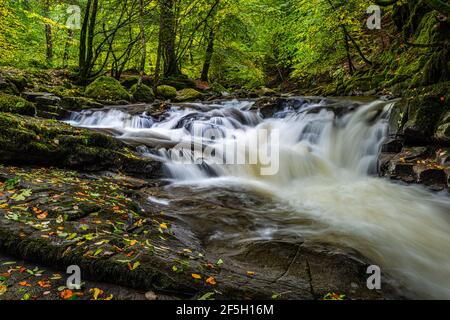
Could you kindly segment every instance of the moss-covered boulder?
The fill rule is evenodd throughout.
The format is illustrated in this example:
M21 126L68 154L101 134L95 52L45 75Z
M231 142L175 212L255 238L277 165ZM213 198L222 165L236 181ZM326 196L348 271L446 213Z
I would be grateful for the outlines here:
M171 86L166 85L162 85L157 87L157 96L166 99L172 99L176 98L177 94L177 92L176 88Z
M203 97L203 94L198 91L194 89L189 88L187 89L183 89L177 92L177 95L176 100L181 102L184 101L192 101L200 99Z
M0 93L0 112L6 112L34 116L36 113L36 109L33 103L29 102L26 100L20 97L8 94Z
M60 107L66 110L74 111L78 111L88 109L96 109L101 108L104 106L92 99L83 97L62 97L60 103Z
M138 84L140 77L141 76L135 75L124 78L121 82L122 86L130 90L134 85Z
M444 111L441 103L439 97L431 96L418 96L410 98L406 101L407 107L406 121L403 130L407 144L412 145L427 143L431 141L434 135L438 123Z
M18 89L15 84L4 78L0 77L0 92L2 92L8 94L17 95L20 93Z
M440 141L445 142L450 142L450 110L448 110L444 115L438 124L438 126L435 134L435 138Z
M133 101L138 102L152 103L155 99L155 96L153 90L149 87L144 84L136 84L132 86L131 91Z
M90 98L97 100L104 101L117 101L121 100L130 101L130 95L124 87L120 83L120 82L111 77L103 76L98 78L88 86L85 91L85 95Z
M0 112L0 160L2 164L51 166L77 169L87 171L99 171L103 170L124 172L141 176L153 177L159 173L160 163L139 157L135 154L123 143L105 134L84 129L75 128L67 124L57 121L10 114Z
M213 92L221 94L221 93L226 92L227 92L227 90L224 86L217 82L214 82L211 87L211 89Z

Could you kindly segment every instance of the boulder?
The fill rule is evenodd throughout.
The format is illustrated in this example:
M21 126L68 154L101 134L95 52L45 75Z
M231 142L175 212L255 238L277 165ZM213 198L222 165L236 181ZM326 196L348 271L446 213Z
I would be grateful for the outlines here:
M85 94L89 98L94 99L98 101L117 101L121 100L130 101L130 94L126 90L120 83L119 81L111 77L103 76L96 79L96 80L86 87Z
M0 94L0 112L6 112L34 116L36 113L36 109L33 103L29 102L22 98L17 96L1 93Z
M19 93L19 91L15 84L4 78L0 77L0 92L7 93L5 94L18 95Z
M157 96L166 99L172 99L176 98L177 94L176 88L166 85L162 85L157 87Z
M447 111L443 116L439 122L435 133L435 139L441 142L445 142L446 143L450 142L450 111Z
M62 97L61 100L60 105L62 109L73 111L80 111L86 109L96 109L103 108L102 104L95 101L95 100L83 97Z
M153 177L159 173L159 163L138 157L123 143L111 137L101 133L75 128L61 122L4 113L0 115L0 163L11 163L15 164L50 166L78 169L88 171L98 171L105 170L127 172L141 176Z
M151 103L155 100L155 96L153 91L151 88L144 84L136 84L132 86L131 90L133 101L138 102Z
M417 97L411 98L408 102L407 122L405 124L403 128L403 132L405 136L406 144L411 145L417 145L429 143L432 139L434 135L436 126L442 114L443 110L442 106L438 97L428 96L424 97Z
M187 101L192 101L201 99L203 96L203 94L198 91L194 89L189 88L187 89L183 89L177 92L177 95L176 100L180 102Z

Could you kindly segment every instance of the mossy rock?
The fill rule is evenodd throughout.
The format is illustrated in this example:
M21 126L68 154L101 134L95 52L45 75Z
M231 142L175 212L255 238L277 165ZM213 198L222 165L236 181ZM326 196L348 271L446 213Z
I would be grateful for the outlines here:
M75 169L86 171L99 171L106 170L119 171L139 176L154 177L160 174L160 164L154 161L138 157L123 143L105 134L84 129L75 128L62 122L5 113L0 113L0 162L4 164L50 166Z
M29 102L26 100L20 97L8 94L0 93L0 112L6 112L34 116L36 113L36 109L33 103Z
M143 84L136 84L132 86L131 90L133 101L138 102L152 103L155 99L155 96L153 90L149 87Z
M176 98L177 94L177 92L176 88L171 86L166 85L162 85L157 87L157 96L166 99L172 99Z
M130 94L126 90L120 83L121 82L111 77L103 76L98 78L88 86L85 91L85 95L90 98L97 100L104 101L117 101L121 100L130 101Z
M103 107L103 105L99 103L92 99L83 97L62 97L60 103L60 107L66 110L74 111L78 111L88 109L98 109Z
M175 88L176 90L180 90L190 88L195 88L196 86L196 82L191 79L185 76L177 76L179 77L174 77L163 79L162 82L165 85L171 86Z
M0 77L0 92L13 95L19 95L20 93L18 89L15 84L8 80Z
M435 138L439 141L446 142L450 142L450 110L448 110L444 115L440 121L437 128L435 135Z
M198 91L194 89L189 88L187 89L183 89L179 91L178 91L176 99L178 101L191 101L201 99L203 96L203 94Z
M440 118L445 110L442 107L439 97L428 96L424 97L418 97L409 98L408 102L407 121L404 126L403 131L408 144L420 144L429 142L433 137Z
M217 82L214 82L211 87L211 90L216 93L220 93L227 92L227 90L224 86Z
M127 77L121 81L122 86L130 90L134 85L138 84L140 77L141 76L134 75L136 76L131 76Z
M25 90L25 88L27 88L30 82L25 76L21 75L16 75L14 76L8 76L7 79L8 80L15 85L17 89L21 92Z

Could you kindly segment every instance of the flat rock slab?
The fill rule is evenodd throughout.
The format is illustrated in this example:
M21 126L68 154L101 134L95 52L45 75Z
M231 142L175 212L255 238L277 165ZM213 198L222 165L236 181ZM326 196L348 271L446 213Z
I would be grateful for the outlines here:
M149 190L154 182L112 174L85 174L59 169L0 167L0 252L31 262L49 266L54 270L65 271L69 265L78 265L86 279L131 288L131 293L152 291L160 295L178 298L198 299L204 297L219 299L321 299L329 292L343 294L350 299L382 299L392 297L392 290L386 285L382 291L370 291L366 285L367 264L331 250L310 248L301 243L257 242L243 251L242 255L226 261L220 261L220 256L206 249L188 225L163 211L148 201L148 194L142 190ZM17 298L17 292L14 288L12 295ZM33 295L39 295L42 290Z

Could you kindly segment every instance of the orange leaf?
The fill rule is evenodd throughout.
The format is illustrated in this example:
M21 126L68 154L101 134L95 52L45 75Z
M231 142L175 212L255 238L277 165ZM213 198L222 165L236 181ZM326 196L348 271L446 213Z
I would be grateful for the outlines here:
M50 282L48 281L39 281L38 284L40 287L45 288L50 288L51 286Z
M43 213L38 215L37 217L39 220L43 220L43 219L47 218L48 214L47 212L43 212Z
M201 275L197 274L192 274L192 278L199 280L202 279Z
M60 292L60 297L65 300L72 298L74 294L72 290L67 289Z
M257 274L255 272L251 271L247 271L247 276L252 277L253 277Z
M25 287L31 287L31 283L30 285L27 281L26 281L19 282L19 285Z
M213 277L209 277L206 281L206 283L212 285L216 285L217 283L215 278Z

